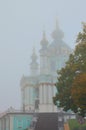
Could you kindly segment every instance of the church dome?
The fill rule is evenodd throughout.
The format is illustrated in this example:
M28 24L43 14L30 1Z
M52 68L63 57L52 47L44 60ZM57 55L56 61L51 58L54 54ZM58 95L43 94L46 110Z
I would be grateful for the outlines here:
M55 40L59 40L63 39L64 35L63 31L60 29L58 21L56 19L56 25L55 29L52 33L52 38Z
M71 49L70 48L63 40L64 35L63 31L59 28L59 25L57 21L56 22L56 27L52 34L53 41L52 42L49 46L48 49L49 54L52 55L57 55L55 54L59 55L57 54L62 54L69 51L69 53Z

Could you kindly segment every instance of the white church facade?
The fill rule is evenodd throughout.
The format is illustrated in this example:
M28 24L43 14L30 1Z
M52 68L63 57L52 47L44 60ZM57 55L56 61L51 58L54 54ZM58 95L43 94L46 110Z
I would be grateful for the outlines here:
M41 44L41 48L39 51L40 60L40 64L37 63L37 56L34 48L32 54L31 58L30 71L30 75L28 76L22 76L20 84L21 86L22 105L22 110L28 111L27 110L31 111L35 111L36 110L39 112L55 112L57 111L57 107L53 104L53 96L55 96L57 90L56 89L55 84L57 80L57 70L60 70L65 64L65 63L67 60L71 51L70 47L63 41L64 35L64 34L60 28L59 27L58 22L56 22L56 27L52 34L53 41L50 44L48 41L46 37L46 35L44 31L43 33L43 37L40 43Z

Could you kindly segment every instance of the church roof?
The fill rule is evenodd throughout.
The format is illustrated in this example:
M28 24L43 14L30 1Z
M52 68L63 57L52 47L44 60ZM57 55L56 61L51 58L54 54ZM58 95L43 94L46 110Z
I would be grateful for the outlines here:
M63 48L70 49L70 47L62 40L54 40L49 46L48 48L51 49L49 48L54 48L58 49Z

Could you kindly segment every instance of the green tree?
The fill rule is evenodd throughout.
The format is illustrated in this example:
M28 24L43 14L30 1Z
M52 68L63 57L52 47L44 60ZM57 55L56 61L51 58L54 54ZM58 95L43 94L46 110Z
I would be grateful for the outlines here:
M80 102L79 106L77 102L75 102L74 96L73 89L76 89L77 86L78 90L80 90L82 86L82 85L79 88L78 85L79 85L76 80L76 77L79 75L84 76L81 74L86 74L86 25L84 22L83 24L83 28L82 32L78 32L80 33L78 34L76 42L78 43L75 48L74 52L71 55L70 53L69 59L66 63L65 67L61 69L58 73L58 80L56 84L56 89L57 87L58 92L55 97L53 97L54 104L56 104L59 106L57 107L62 107L64 111L66 111L70 110L70 109L76 113L80 113L83 116L85 116L86 112L86 105L85 108L83 108L81 107L83 103L84 102ZM84 88L83 91L80 91L81 95L83 94ZM82 97L77 96L78 97L77 101L78 100L80 99L78 98L84 98ZM85 92L85 97L83 97L86 99L86 94ZM86 89L86 86L83 87ZM76 84L75 86L73 85ZM82 82L84 81L80 81ZM80 83L82 84L84 83Z
M86 112L86 73L82 73L80 74L79 75L75 77L71 90L71 95L75 104L78 104L76 105L80 108L80 112L82 116L83 114L83 117Z

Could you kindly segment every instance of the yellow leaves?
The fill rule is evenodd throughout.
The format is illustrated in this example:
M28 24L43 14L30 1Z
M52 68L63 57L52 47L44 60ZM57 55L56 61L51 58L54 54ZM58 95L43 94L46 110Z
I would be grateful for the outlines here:
M71 95L73 100L76 105L82 109L86 109L86 73L81 73L77 76L76 77L74 80L71 90Z

